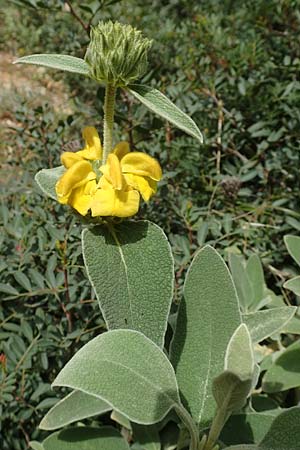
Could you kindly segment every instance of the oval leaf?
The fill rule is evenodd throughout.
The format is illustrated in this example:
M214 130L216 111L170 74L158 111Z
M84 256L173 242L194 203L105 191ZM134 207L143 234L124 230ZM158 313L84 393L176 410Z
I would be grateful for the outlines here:
M299 236L289 235L285 235L284 237L284 241L286 246L289 253L299 266L300 266L300 238Z
M300 339L287 348L275 361L266 373L263 379L263 390L268 393L279 392L283 391L300 386Z
M184 287L184 295L180 305L174 338L171 347L171 360L175 369L179 386L182 393L185 405L190 411L195 421L203 427L207 426L213 418L214 412L214 404L211 390L213 379L224 371L224 361L226 349L232 335L241 322L237 296L230 273L220 255L211 246L206 246L197 253L188 271Z
M294 407L285 411L276 417L271 426L269 430L261 442L258 446L259 450L300 450L300 407Z
M260 303L264 296L265 285L263 268L259 257L255 254L251 255L246 264L246 272L252 288L253 296L253 300L251 306L252 310L257 307Z
M221 432L220 439L225 445L234 445L243 442L247 444L256 444L265 436L266 432L270 427L275 418L274 414L266 413L249 412L247 413L233 415L229 418Z
M83 59L75 57L69 55L51 54L35 54L33 55L25 56L17 59L13 64L28 64L37 65L50 68L66 71L88 76L89 74L89 67L87 63Z
M73 391L68 395L57 403L50 410L44 417L39 426L40 429L49 430L54 430L65 426L69 424L92 416L99 415L111 410L111 407L107 403L100 399L80 391Z
M254 298L254 294L252 285L249 278L246 268L244 264L244 258L241 256L233 253L229 253L229 264L231 272L237 292L238 297L241 309L246 313L250 308L253 303Z
M140 445L143 450L161 450L161 446L159 433L156 425L148 426L133 423L132 425L133 433L133 437L134 441Z
M89 279L96 293L102 313L109 329L125 328L134 329L140 331L161 347L163 346L168 316L173 295L174 267L170 246L164 233L158 226L148 221L129 222L109 228L103 225L89 230L84 230L82 236L83 255Z
M253 343L258 343L275 333L279 332L284 329L285 325L289 322L297 311L297 307L278 307L276 308L268 309L260 311L254 313L244 314L242 316L243 321L247 326L249 330L251 337Z
M284 333L300 334L300 307L297 307L296 313L295 314L292 318L284 327Z
M148 86L142 85L129 85L129 92L150 110L156 114L162 117L183 131L197 139L201 143L203 143L203 136L195 123L187 114L183 112L163 94L158 90Z
M212 391L213 391L213 395L217 404L218 411L222 411L222 417L224 417L224 424L231 412L241 409L245 405L247 397L249 393L252 386L252 378L242 380L239 376L234 373L229 371L226 371L213 380Z
M43 441L43 446L44 450L97 450L101 449L110 450L129 450L129 445L117 430L111 427L92 428L90 427L74 427L54 433Z
M291 279L284 283L284 288L288 289L295 293L296 295L300 296L300 276L298 276Z
M234 333L232 337L229 342L226 352L225 359L225 364L224 368L236 374L243 380L248 379L252 379L254 367L254 359L251 338L250 334L246 325L245 324L241 324Z
M30 448L34 450L45 450L42 444L37 441L30 441L29 444Z
M55 200L57 200L56 192L55 190L55 186L59 178L62 176L66 169L62 166L60 166L50 169L43 169L36 173L35 178L35 180L40 188L43 192L45 194Z
M95 338L83 347L65 366L54 381L53 386L65 386L83 391L107 402L115 409L123 414L136 423L151 424L159 421L175 406L179 404L179 395L174 371L167 358L160 348L139 332L128 330L114 330L103 334Z

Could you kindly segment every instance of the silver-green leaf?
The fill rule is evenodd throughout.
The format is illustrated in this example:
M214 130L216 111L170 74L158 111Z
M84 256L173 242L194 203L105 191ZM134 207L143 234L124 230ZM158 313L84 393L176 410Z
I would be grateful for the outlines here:
M242 379L234 373L229 371L225 371L213 380L212 390L218 409L222 411L225 422L230 414L234 411L241 409L244 405L252 385L252 379Z
M220 255L211 246L206 246L197 253L188 271L184 287L184 294L179 309L175 333L171 347L171 361L175 369L178 382L184 404L196 422L203 428L209 425L214 415L214 403L212 393L212 383L214 378L223 372L226 348L233 333L241 323L237 294L229 271Z
M265 412L257 412L251 411L251 412L235 414L230 417L221 432L220 439L225 445L234 445L243 442L246 444L257 444L265 436L267 428L269 429L276 416L267 411Z
M275 333L279 332L284 329L285 325L289 322L297 311L297 307L289 307L285 306L283 307L273 308L246 314L242 315L243 322L246 324L249 330L251 337L253 343L258 343Z
M159 434L158 429L156 425L147 426L139 424L132 423L133 437L135 442L139 444L143 450L161 450L161 446Z
M140 331L161 347L163 346L168 316L173 295L174 272L173 259L170 246L164 233L158 226L148 221L128 221L113 227L99 226L92 229L83 231L82 240L83 254L88 276L97 296L102 313L109 329L128 328Z
M300 429L299 425L300 421L300 407L293 407L288 409L277 416L272 422L270 427L261 441L257 445L247 444L242 444L226 447L226 450L300 450Z
M297 407L293 407L283 412L275 418L270 428L258 446L258 450L300 450L300 408L298 405Z
M284 241L286 246L289 253L299 266L300 266L300 236L289 235L285 235L284 237Z
M40 188L43 192L45 194L55 200L57 200L56 192L55 190L55 186L60 177L62 176L66 169L62 166L60 166L50 169L43 169L36 173L35 178L35 180Z
M224 369L232 372L239 376L243 380L248 379L252 379L254 367L254 359L251 338L250 334L246 325L245 324L241 324L234 333L229 341L225 356L225 360Z
M237 255L233 253L229 253L229 264L232 275L237 292L238 297L240 305L243 312L248 312L253 302L254 296L253 288L245 266L244 265L244 260L241 255Z
M106 426L100 428L84 427L72 427L52 434L43 441L43 450L97 450L101 449L110 450L129 450L130 448L127 442L115 428Z
M29 444L30 448L34 450L45 450L42 444L37 441L30 441Z
M298 340L291 345L278 357L267 371L263 379L263 391L270 393L279 392L283 391L300 386L300 340Z
M69 55L53 54L33 54L35 55L30 55L19 58L13 63L18 64L29 64L41 66L60 70L65 71L76 73L87 76L89 75L89 67L87 63L83 59L75 57Z
M92 416L99 415L111 410L111 407L107 403L100 399L80 391L73 391L53 406L40 423L39 428L46 430L53 430L64 427L69 424Z
M130 93L149 109L154 113L162 117L180 129L198 140L202 145L203 141L203 137L202 134L195 123L187 114L182 111L170 100L158 90L148 86L135 84L128 87Z
M265 284L263 268L260 259L257 254L252 254L248 260L246 264L246 272L251 285L252 289L253 296L251 306L251 310L259 306L260 302L264 298Z
M284 288L288 289L295 293L296 295L300 296L300 276L297 276L285 282L283 286L284 286Z
M61 371L55 380L52 386L66 386L95 396L105 401L114 409L125 415L133 422L144 424L152 424L159 421L174 407L178 407L180 402L176 378L173 368L163 351L145 336L137 331L127 330L113 330L105 333L93 339L81 349L74 356Z

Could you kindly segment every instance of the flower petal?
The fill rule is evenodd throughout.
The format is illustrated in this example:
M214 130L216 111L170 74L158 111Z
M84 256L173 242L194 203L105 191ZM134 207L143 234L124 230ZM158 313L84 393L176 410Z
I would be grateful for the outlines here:
M76 152L77 155L85 159L90 160L97 160L101 159L102 155L102 148L101 143L98 132L97 131L94 127L85 127L83 130L82 134L86 144L85 148L83 150Z
M82 160L82 157L77 154L79 153L68 152L64 152L63 154L62 152L61 159L60 157L62 163L67 169L69 168L77 162Z
M147 202L154 193L156 193L157 182L153 180L150 178L132 174L124 174L125 179L127 184L133 188L139 191L145 201Z
M85 216L90 208L91 206L92 200L92 196L89 194L85 194L85 190L86 186L84 185L77 188L73 189L71 195L69 196L68 203L71 206L76 210L82 215Z
M130 150L129 143L125 141L120 141L115 147L113 151L113 152L118 158L120 161L128 152L129 154Z
M67 203L69 195L71 194L72 190L78 187L83 184L86 184L89 180L96 179L96 174L93 172L91 164L87 161L78 161L67 170L58 181L56 184L56 191L58 199L60 203Z
M145 176L157 181L159 181L162 177L162 171L160 166L157 160L146 154L141 152L130 152L123 157L121 161L122 173L131 173L136 175Z
M139 203L140 197L137 191L133 190L127 191L119 191L112 189L98 189L93 197L91 208L92 214L93 217L98 216L107 216L128 217L133 215L137 213L139 207Z
M100 170L111 184L113 188L117 190L121 190L124 186L124 178L121 170L121 166L118 158L115 154L111 153L108 155L107 162L105 165L100 167Z

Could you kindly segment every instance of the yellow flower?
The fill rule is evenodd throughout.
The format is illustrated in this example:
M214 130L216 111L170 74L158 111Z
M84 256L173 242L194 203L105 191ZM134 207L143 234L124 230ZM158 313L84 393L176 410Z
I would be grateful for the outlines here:
M82 215L86 215L91 206L92 197L97 188L96 174L94 170L91 162L100 160L102 156L102 149L100 139L96 129L93 127L85 127L82 134L86 144L84 149L75 153L71 152L64 152L61 157L61 161L67 170L58 181L56 184L56 192L59 203L68 204L78 211Z
M139 208L140 194L146 202L149 200L152 194L156 192L157 181L161 180L162 172L159 163L153 158L148 155L141 152L130 152L129 144L126 142L120 142L108 157L106 164L100 167L100 170L103 174L98 184L100 188L94 195L91 208L93 216L110 216L127 217L136 214Z
M131 152L127 142L120 142L109 155L105 164L100 167L100 160L102 156L102 149L99 137L95 127L87 127L82 131L86 144L84 149L75 153L69 152L62 153L61 160L67 170L58 181L56 185L57 200L61 203L70 205L82 215L86 215L91 210L92 217L101 216L107 216L128 217L136 214L139 208L140 196L146 201L156 192L156 186L162 175L159 163L153 158L146 154L139 152ZM95 171L96 164L102 174L99 180Z

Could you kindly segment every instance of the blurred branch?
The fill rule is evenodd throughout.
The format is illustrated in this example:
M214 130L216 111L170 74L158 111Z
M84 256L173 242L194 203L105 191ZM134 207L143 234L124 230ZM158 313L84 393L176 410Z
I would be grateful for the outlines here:
M65 4L68 6L70 14L77 20L88 35L89 37L90 35L90 31L92 23L93 20L96 15L103 6L103 5L101 2L99 5L93 13L88 22L89 23L85 23L77 13L74 8L70 0L65 0Z
M70 0L65 0L65 4L68 5L71 15L77 20L86 32L87 32L88 36L90 35L90 29L91 21L87 24L85 24L81 18L76 12L73 7Z

